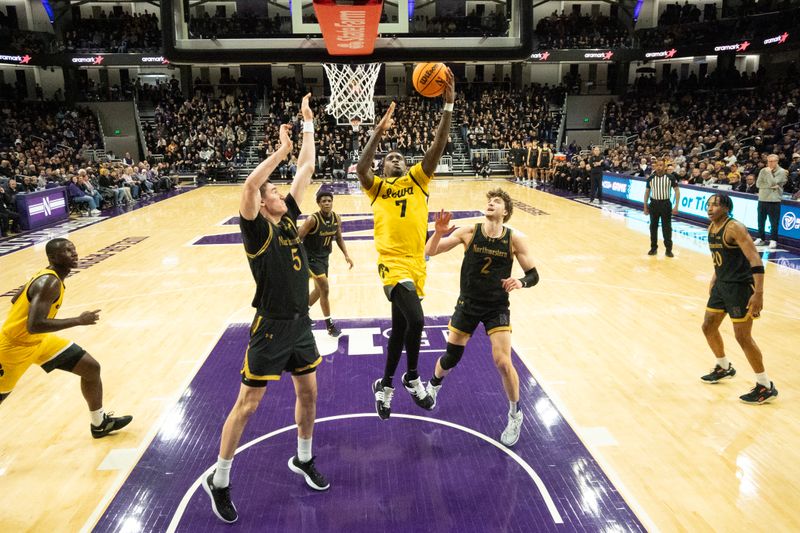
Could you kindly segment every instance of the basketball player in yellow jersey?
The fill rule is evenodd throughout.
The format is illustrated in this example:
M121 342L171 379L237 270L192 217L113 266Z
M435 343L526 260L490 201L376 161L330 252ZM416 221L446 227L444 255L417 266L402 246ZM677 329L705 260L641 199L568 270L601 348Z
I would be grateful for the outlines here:
M428 185L445 149L451 124L455 94L454 76L448 67L444 99L443 113L432 144L421 162L407 169L404 156L397 152L390 152L383 158L383 177L373 175L372 166L378 145L384 135L393 125L394 101L376 126L358 162L357 171L361 185L370 199L374 214L374 236L378 257L378 272L381 278L385 294L392 304L392 331L389 338L384 376L373 383L377 414L383 419L389 419L394 390L393 379L404 345L407 353L407 371L402 378L403 385L420 407L430 410L434 404L419 377L417 368L424 317L420 300L424 295L424 285L426 274L424 250L428 224Z
M114 417L104 411L102 405L102 386L99 363L77 344L50 333L77 326L95 324L99 318L99 310L82 312L78 317L62 319L54 318L62 304L65 288L64 281L72 269L77 266L78 256L73 243L66 239L58 238L48 242L45 249L50 264L34 276L12 300L12 307L0 334L0 404L9 394L31 364L38 364L48 373L55 369L71 372L81 377L81 390L90 410L91 422L91 433L94 438L101 438L130 424L132 416Z

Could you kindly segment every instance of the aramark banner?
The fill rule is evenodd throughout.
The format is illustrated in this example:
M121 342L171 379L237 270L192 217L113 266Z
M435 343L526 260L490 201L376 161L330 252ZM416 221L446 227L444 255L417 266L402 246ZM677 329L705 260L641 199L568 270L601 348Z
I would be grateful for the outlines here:
M712 189L683 184L679 185L680 195L679 215L700 220L707 221L707 202L710 197L719 192L725 193L732 197L733 203L733 216L751 230L757 230L758 226L757 207L758 203L757 196L720 189ZM645 192L645 180L641 178L623 176L618 174L604 173L602 186L604 196L618 199L625 203L642 206ZM800 241L800 202L784 200L781 206L781 212L779 236ZM771 227L768 219L765 226L768 233Z
M17 53L0 53L0 65L60 66L65 67L138 67L152 65L159 65L168 66L170 63L168 59L158 54L128 54L108 53L86 54L39 54Z
M732 42L725 42L697 45L690 42L683 44L674 44L667 48L655 50L651 49L600 49L538 50L529 57L530 62L557 62L561 61L580 62L586 62L597 61L601 62L662 60L727 53L768 53L772 51L780 51L798 44L798 38L792 39L792 32L785 31L768 37Z

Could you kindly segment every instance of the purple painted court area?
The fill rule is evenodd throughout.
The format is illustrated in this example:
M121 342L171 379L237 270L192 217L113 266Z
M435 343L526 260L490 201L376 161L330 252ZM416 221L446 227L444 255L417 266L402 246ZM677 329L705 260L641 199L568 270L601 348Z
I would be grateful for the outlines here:
M392 419L383 422L375 415L371 383L382 374L389 319L338 321L344 333L337 341L328 337L321 323L314 329L324 361L318 369L318 419L335 418L316 423L313 446L319 468L332 483L328 492L315 492L285 465L296 449L296 430L276 431L293 425L294 393L290 377L271 383L261 407L252 418L239 445L252 444L237 454L232 471L232 496L241 517L234 526L225 525L212 513L207 495L197 482L216 460L221 427L239 389L239 371L248 338L248 324L236 324L227 329L96 526L95 531L166 531L172 522L178 531L417 531L644 531L642 525L516 354L513 360L520 374L521 406L525 416L521 439L510 454L498 441L506 422L507 402L491 358L489 340L482 329L474 336L459 367L445 380L434 412L420 410L400 385L395 394ZM428 317L419 367L427 381L437 357L444 352L447 317ZM404 366L404 360L395 379L398 386ZM541 491L534 478L541 479Z

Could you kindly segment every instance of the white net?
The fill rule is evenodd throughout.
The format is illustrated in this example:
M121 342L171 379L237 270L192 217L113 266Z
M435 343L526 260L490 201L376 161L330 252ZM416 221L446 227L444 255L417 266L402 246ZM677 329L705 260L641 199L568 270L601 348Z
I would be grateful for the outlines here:
M326 112L337 118L337 123L341 125L353 125L353 120L357 118L360 124L374 124L375 114L374 99L374 91L381 64L376 62L366 64L323 64L331 89L330 103L326 106Z

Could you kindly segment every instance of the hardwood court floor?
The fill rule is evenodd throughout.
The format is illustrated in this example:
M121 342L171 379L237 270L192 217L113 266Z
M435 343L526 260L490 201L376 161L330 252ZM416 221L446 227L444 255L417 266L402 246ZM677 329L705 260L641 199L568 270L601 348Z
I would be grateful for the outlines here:
M486 190L501 185L520 203L509 224L527 235L542 279L537 287L512 293L513 343L517 351L648 529L741 531L753 529L800 530L800 448L799 368L793 361L800 338L800 272L767 264L765 311L753 328L769 373L781 393L776 404L756 407L741 404L736 397L752 387L752 375L726 321L722 329L730 357L739 372L734 380L708 387L698 380L714 363L700 330L712 265L706 253L677 236L675 259L647 256L648 237L622 216L505 182L435 181L431 188L430 210L481 210ZM237 213L239 187L205 187L70 233L82 257L129 238L140 237L69 278L61 317L101 308L100 323L63 332L102 362L106 409L135 416L133 423L116 436L96 441L90 438L86 410L76 377L59 371L48 375L32 367L0 409L0 484L3 496L0 531L73 531L92 526L228 324L250 321L253 282L240 245L190 245L201 236L237 232L237 226L220 224ZM390 309L379 288L372 240L346 241L357 266L349 272L337 249L331 258L331 297L335 317L387 317ZM429 315L449 315L457 297L460 253L454 252L430 260L424 312ZM46 263L42 244L0 258L0 294L16 288ZM369 213L368 200L360 195L335 196L334 209L341 213ZM306 213L314 209L312 189L302 205ZM0 316L6 317L11 298L1 297ZM432 368L422 367L425 380Z

